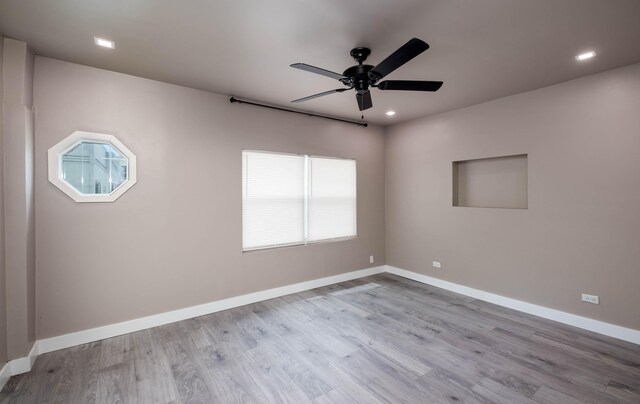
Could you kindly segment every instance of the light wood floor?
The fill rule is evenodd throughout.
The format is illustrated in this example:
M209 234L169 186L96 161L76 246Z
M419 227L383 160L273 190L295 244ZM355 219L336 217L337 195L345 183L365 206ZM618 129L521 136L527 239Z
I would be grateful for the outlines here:
M472 299L391 275L385 274L305 292L43 355L38 358L32 372L12 378L0 395L0 403L167 403L407 403L640 403L640 347Z

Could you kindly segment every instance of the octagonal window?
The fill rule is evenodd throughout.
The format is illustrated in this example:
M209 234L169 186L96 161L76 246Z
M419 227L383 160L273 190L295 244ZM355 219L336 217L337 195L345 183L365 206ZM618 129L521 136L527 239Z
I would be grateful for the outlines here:
M113 202L136 182L136 159L134 154L112 135L78 131L74 133L53 147L49 151L49 180L61 190L77 202Z
M83 141L62 155L62 177L66 182L82 194L109 194L114 191L127 180L128 162L126 157L110 144Z

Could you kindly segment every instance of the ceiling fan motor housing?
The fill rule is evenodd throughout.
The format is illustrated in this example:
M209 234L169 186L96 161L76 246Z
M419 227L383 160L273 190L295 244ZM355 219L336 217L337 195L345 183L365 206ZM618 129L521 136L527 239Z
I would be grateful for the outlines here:
M351 67L345 70L343 74L347 79L342 81L345 85L355 88L358 93L364 92L368 90L368 86L374 83L370 83L370 78L368 74L369 72L375 66L369 65L364 65L360 64Z

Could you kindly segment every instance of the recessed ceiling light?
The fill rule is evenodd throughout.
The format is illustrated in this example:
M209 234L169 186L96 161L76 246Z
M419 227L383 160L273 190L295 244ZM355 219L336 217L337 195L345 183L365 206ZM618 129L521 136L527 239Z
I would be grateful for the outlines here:
M582 61L590 59L597 55L595 51L590 51L578 55L575 57L577 61Z
M386 112L386 115L389 116L393 116L397 113L395 111L391 110L390 110Z
M102 47L113 49L115 49L115 42L106 39L95 37L94 40L96 45Z

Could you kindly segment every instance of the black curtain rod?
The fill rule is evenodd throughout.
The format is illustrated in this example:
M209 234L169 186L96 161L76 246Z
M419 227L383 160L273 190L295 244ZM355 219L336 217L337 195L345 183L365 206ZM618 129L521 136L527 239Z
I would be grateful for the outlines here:
M235 103L252 105L277 110L294 113L308 116L312 117L316 117L347 123L365 127L369 124L360 122L331 117L316 114L288 109L280 107L273 106L241 100L231 96L230 101L231 103Z

